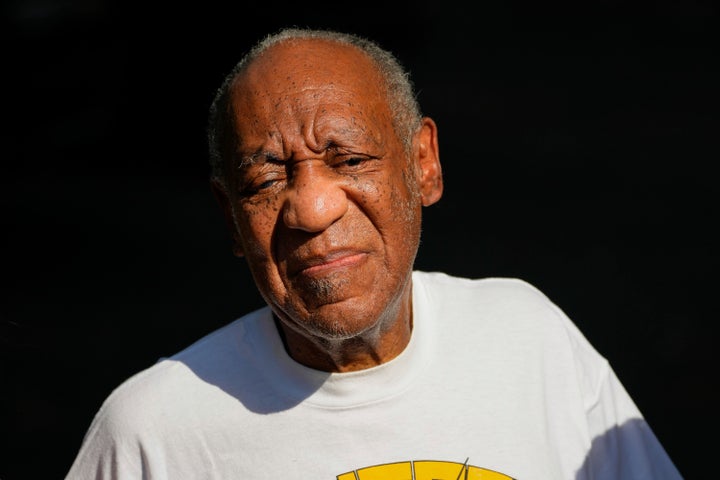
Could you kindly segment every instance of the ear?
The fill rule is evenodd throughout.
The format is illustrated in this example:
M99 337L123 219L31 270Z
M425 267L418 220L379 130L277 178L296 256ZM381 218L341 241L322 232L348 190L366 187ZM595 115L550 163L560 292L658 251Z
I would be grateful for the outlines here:
M422 121L421 127L417 135L417 156L416 160L419 166L418 179L423 206L429 206L435 203L441 198L443 191L443 183L439 152L437 129L435 122L430 117L424 117Z
M215 198L220 206L223 213L226 225L232 236L232 246L233 254L238 257L244 257L244 251L242 245L240 233L234 217L234 209L233 209L230 197L224 185L223 185L216 179L211 179L211 189Z

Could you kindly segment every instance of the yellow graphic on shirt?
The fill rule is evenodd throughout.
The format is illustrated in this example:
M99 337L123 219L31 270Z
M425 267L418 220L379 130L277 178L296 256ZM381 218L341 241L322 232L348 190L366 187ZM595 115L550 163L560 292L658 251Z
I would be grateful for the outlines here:
M515 480L509 476L493 471L470 465L466 463L439 461L407 461L366 467L336 476L337 480Z

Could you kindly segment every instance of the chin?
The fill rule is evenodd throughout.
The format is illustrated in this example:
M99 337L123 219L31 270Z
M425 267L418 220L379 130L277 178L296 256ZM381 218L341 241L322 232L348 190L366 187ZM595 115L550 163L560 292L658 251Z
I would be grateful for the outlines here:
M398 302L391 299L374 297L371 301L366 297L355 297L340 302L324 305L315 309L306 316L300 326L315 337L330 340L346 340L371 335L376 335L396 320L398 316ZM386 305L385 309L378 309L377 305Z

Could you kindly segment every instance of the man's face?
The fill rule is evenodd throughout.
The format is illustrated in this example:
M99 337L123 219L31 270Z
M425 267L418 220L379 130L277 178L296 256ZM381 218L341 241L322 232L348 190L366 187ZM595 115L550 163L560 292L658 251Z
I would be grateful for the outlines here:
M276 45L252 65L233 85L231 101L239 144L228 189L229 206L235 225L240 253L245 256L261 294L284 324L302 335L338 340L360 335L385 322L392 322L402 308L409 307L410 277L419 241L422 203L418 170L393 130L390 111L383 96L378 77L369 61L353 49L316 41Z

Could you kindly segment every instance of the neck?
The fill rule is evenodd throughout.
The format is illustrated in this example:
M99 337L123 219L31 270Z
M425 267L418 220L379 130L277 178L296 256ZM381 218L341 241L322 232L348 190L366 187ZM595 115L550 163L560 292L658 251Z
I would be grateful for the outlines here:
M295 361L313 369L330 372L347 372L361 370L380 365L397 357L407 346L411 337L413 324L412 319L412 296L410 287L393 312L377 322L374 327L354 337L339 339L332 339L307 336L288 326L274 314L275 322L287 352Z

